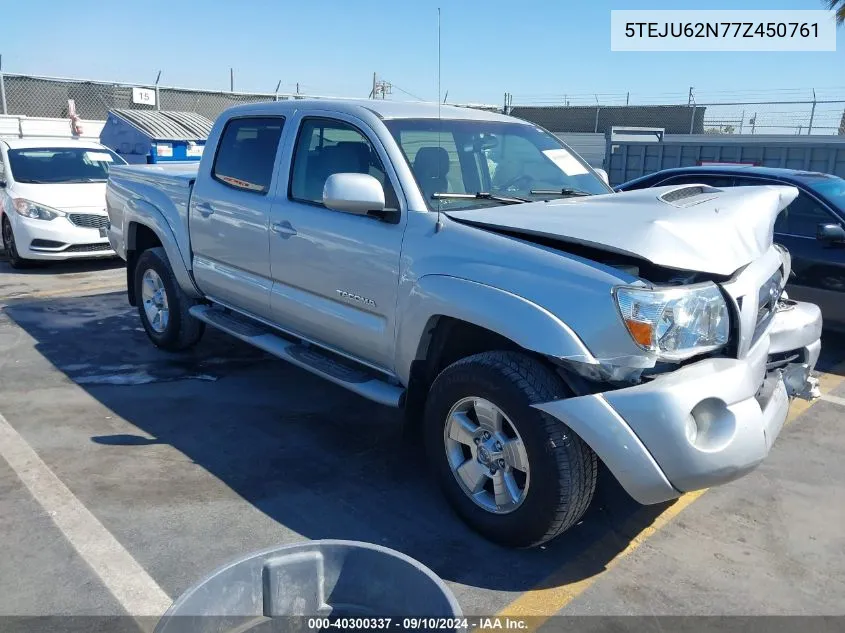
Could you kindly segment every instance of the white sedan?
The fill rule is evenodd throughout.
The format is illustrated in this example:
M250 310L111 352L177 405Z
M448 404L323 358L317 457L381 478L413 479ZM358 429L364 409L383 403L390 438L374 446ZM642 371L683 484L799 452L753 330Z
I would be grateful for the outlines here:
M36 260L53 261L76 258L115 257L107 238L108 217L105 207L105 194L108 169L111 164L126 164L121 157L98 143L67 139L1 139L0 144L0 224L4 249L11 267L22 268Z

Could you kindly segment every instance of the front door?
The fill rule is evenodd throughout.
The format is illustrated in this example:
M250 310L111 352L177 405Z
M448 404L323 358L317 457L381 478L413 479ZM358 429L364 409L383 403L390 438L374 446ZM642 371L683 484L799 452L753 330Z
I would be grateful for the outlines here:
M200 174L191 197L190 214L190 231L193 254L193 272L198 287L211 298L235 308L265 318L271 318L270 297L271 282L269 247L269 216L275 200L274 176L276 156L284 121L282 117L253 116L230 119L222 132L210 172Z
M279 186L279 200L271 214L270 254L273 279L271 305L275 321L283 328L318 343L387 371L393 371L394 314L398 288L401 247L406 219L405 212L398 223L389 223L375 218L329 210L322 203L323 187L328 176L335 173L367 173L378 179L384 185L386 207L398 208L396 180L380 142L365 123L351 116L306 112L290 123L299 127L291 148L292 159L285 193Z

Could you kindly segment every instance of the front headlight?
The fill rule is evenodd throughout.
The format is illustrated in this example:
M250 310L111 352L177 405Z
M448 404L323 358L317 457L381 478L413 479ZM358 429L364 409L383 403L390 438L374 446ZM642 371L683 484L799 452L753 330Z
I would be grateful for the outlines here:
M728 342L730 333L728 308L721 293L716 285L710 282L694 286L654 289L635 287L619 287L615 289L615 298L621 315L632 338L643 349L657 353L658 357L665 360L681 360L722 347Z
M33 219L52 220L58 217L65 216L65 212L21 198L14 198L13 205L17 213L22 216Z

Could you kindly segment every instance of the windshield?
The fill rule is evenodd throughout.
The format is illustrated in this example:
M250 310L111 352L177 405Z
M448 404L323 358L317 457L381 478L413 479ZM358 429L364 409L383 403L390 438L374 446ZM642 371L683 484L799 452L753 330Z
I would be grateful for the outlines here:
M812 189L837 207L841 210L845 211L845 182L842 178L830 176L830 177L815 179L807 183Z
M533 125L512 122L436 119L397 119L384 122L404 153L429 207L448 209L466 209L503 203L500 198L538 200L575 195L612 193L611 189L573 152L552 135ZM479 194L490 194L482 196L454 196L434 194Z
M12 149L8 150L9 168L15 182L29 184L46 184L103 182L107 180L109 166L114 163L126 164L124 160L112 151L104 148L41 147L36 148Z

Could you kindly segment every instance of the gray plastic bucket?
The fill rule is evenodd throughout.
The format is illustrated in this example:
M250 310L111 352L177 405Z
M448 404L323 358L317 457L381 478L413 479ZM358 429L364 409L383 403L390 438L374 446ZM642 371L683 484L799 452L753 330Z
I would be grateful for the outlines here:
M336 540L319 540L256 552L222 567L181 595L158 622L154 633L231 633L288 630L314 631L321 618L393 618L392 629L401 628L402 617L453 618L461 616L460 606L452 593L441 579L421 563L399 552L377 545L360 542ZM367 629L379 631L376 626L360 626Z

